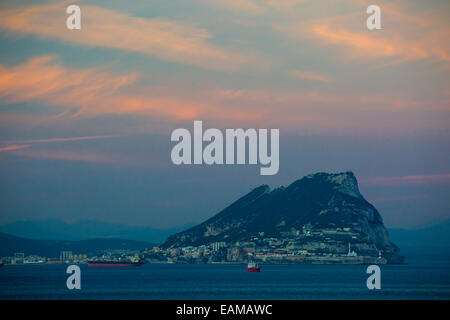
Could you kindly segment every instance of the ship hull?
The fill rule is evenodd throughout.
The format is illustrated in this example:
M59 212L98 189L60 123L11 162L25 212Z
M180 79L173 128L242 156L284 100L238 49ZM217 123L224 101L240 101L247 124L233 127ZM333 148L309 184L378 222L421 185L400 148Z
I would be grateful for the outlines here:
M248 272L260 272L260 268L258 267L247 267L246 270Z

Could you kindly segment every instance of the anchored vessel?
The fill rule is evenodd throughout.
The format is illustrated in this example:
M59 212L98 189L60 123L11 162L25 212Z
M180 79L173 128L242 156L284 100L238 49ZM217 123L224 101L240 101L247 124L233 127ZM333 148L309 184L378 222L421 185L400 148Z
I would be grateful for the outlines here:
M246 270L248 272L260 272L260 267L255 263L251 262L249 263L248 264Z

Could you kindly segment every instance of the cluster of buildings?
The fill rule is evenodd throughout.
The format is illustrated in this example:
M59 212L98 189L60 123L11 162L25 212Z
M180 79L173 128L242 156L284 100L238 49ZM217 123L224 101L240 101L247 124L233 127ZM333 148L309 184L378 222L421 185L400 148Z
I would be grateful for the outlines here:
M264 232L250 235L239 241L218 241L195 246L173 247L167 248L156 246L151 249L143 249L139 252L126 250L108 250L94 255L80 254L75 254L71 251L61 251L59 257L51 258L36 256L26 256L22 253L16 253L11 257L4 257L0 259L5 264L82 264L92 260L100 260L119 261L138 254L148 263L245 263L251 261L262 263L359 263L373 263L384 264L386 260L383 255L367 237L356 229L351 227L345 228L314 228L308 224L298 230L293 228L289 231L281 232L275 235L269 235Z
M384 259L381 252L369 241L365 241L364 237L356 230L350 227L342 228L315 229L310 225L305 225L299 230L293 229L286 232L282 232L277 235L267 235L263 232L253 235L242 241L230 242L214 242L197 246L176 247L164 248L158 247L142 252L148 262L156 263L239 263L251 261L263 263L369 263L374 259L379 263L383 263Z
M136 251L124 250L108 250L101 252L103 253L89 255L84 253L73 253L72 251L64 250L60 252L59 257L45 257L37 255L26 255L23 253L17 252L12 256L0 257L0 261L5 265L16 265L39 264L86 264L92 260L115 260L126 259L136 255Z
M145 259L147 261L151 263L205 263L222 262L224 257L222 256L229 246L226 242L214 242L208 245L192 246L177 248L166 249L156 246L151 249L142 250L141 254Z
M86 254L73 254L72 251L61 251L60 256L58 257L45 257L37 255L26 255L23 253L18 252L11 256L1 257L0 260L4 265L16 265L39 264L57 264L80 263L87 263L88 257Z

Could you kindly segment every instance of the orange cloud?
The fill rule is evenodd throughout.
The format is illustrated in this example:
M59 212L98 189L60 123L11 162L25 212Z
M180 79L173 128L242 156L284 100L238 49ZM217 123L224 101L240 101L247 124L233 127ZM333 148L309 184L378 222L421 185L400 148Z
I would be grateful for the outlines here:
M290 72L290 75L296 78L297 78L316 81L323 82L329 82L333 80L328 76L323 74L308 71L294 70Z
M0 147L0 152L7 151L11 151L27 148L31 146L29 145L11 145L4 147Z
M65 20L68 16L65 12L66 7L74 1L59 2L0 11L0 28L12 32L35 35L46 38L52 38L67 42L93 47L104 47L123 50L129 52L136 52L154 57L158 59L186 64L216 70L238 70L245 65L254 63L257 59L213 45L208 42L213 36L206 30L186 23L159 18L147 19L137 17L96 6L82 5L82 25L81 30L68 31L65 25Z
M186 103L184 107L180 109L180 103L175 101L146 97L138 94L134 95L120 93L120 89L134 83L137 78L137 74L121 75L114 75L100 68L75 69L67 68L55 62L55 57L51 56L35 57L25 63L15 67L7 68L0 65L0 99L8 103L14 103L32 100L37 100L56 107L71 108L79 109L71 116L93 116L101 114L128 113L135 113L151 110L181 118L195 114L194 107Z
M232 113L209 101L197 98L178 96L176 90L167 90L157 87L145 87L137 88L133 86L138 78L137 74L115 75L102 68L89 68L81 69L67 68L56 62L55 56L40 56L32 59L20 65L8 68L0 64L0 101L7 103L15 103L27 101L40 101L45 104L63 110L60 116L69 117L92 117L108 114L146 114L174 120L187 119L193 119L201 115L208 118L208 112L215 118L230 119L255 118L251 114L243 110Z
M255 2L251 0L235 0L231 1L227 0L218 0L212 1L208 0L204 2L211 3L215 4L213 5L218 5L225 8L239 12L245 12L255 14L259 14L264 13L265 9L260 2L256 1Z
M226 0L203 0L201 1L210 4L217 5L230 10L237 12L243 12L253 14L261 14L269 12L272 10L284 11L291 10L300 4L309 1L307 0L232 0L234 1Z
M364 13L368 4L360 1L356 1L348 5L346 13L336 16L327 17L283 25L279 24L274 27L293 38L309 39L318 43L339 48L343 58L348 60L359 59L363 60L386 59L391 63L384 63L383 66L397 63L401 63L426 59L442 63L448 68L450 64L450 42L444 41L450 37L450 30L447 17L443 12L448 12L448 4L441 5L431 11L423 10L413 12L407 2L400 2L396 4L383 3L381 7L382 11L382 30L369 31L366 27L366 20L368 16Z
M309 0L266 0L268 6L271 8L278 9L276 10L282 11L291 10L297 6L298 5L306 2Z
M113 76L99 68L86 69L78 70L65 68L58 64L54 63L56 57L52 56L43 56L34 58L23 64L16 67L8 68L0 65L0 98L4 99L8 102L19 102L28 100L45 98L56 103L61 103L63 105L68 102L67 98L71 98L79 101L73 101L74 104L83 105L87 105L94 99L111 94L121 87L125 85L133 83L137 78L136 74L132 74L124 76Z
M386 116L391 123L397 117L399 124L391 127L397 130L404 125L429 128L431 122L424 122L422 117L417 117L417 123L405 123L401 113L407 110L435 109L439 111L442 105L431 106L425 101L390 94L338 93L332 91L304 90L289 91L273 88L198 90L185 91L175 87L150 87L136 84L137 74L116 75L103 68L90 68L80 69L68 68L59 64L53 56L35 57L22 64L11 67L0 66L0 103L14 103L28 101L40 102L59 111L57 116L51 116L52 121L65 119L90 118L105 115L129 115L138 116L143 119L153 119L148 124L158 122L162 127L185 120L203 119L213 126L229 125L238 126L267 127L277 126L313 128L320 130L332 130L336 128L345 128L349 130L357 128L385 130L387 125ZM11 111L0 118L3 123L17 119ZM23 119L19 118L20 123L27 125L32 122L32 118ZM42 123L42 116L38 116L38 122Z
M310 32L319 39L327 43L346 47L350 48L349 55L353 56L376 57L388 57L400 54L401 49L396 45L387 40L379 39L370 36L366 34L353 32L340 29L341 30L325 25L318 25L311 26Z
M41 143L67 142L77 141L90 140L104 139L116 137L111 135L109 136L91 136L79 137L57 138L41 139L23 140L19 140L11 142L4 142L8 145L4 147L0 147L0 152L5 151L14 151L23 149L28 148L32 146L32 144ZM35 151L27 151L25 154L33 155ZM42 155L41 151L38 155Z

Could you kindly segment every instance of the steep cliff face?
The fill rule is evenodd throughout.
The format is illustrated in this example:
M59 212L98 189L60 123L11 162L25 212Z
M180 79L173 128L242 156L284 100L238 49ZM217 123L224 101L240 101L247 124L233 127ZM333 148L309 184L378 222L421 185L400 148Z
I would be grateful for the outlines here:
M346 172L337 174L321 173L311 174L296 181L287 187L282 187L272 190L266 185L258 187L223 210L208 220L190 229L172 236L162 245L166 248L171 247L196 246L221 241L230 243L238 241L246 241L259 234L263 234L267 237L280 237L287 232L294 230L305 230L305 226L314 230L351 230L355 244L368 253L374 255L381 250L388 256L396 255L398 248L389 241L388 234L381 217L376 208L366 201L359 191L357 180L352 172Z

